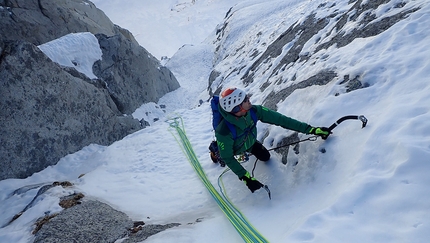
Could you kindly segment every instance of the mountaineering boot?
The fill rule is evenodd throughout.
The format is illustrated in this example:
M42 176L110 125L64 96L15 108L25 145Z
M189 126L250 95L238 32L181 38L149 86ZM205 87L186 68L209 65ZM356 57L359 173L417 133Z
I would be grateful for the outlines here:
M211 160L215 163L219 163L221 167L225 167L225 163L220 156L218 146L216 141L212 141L209 147Z

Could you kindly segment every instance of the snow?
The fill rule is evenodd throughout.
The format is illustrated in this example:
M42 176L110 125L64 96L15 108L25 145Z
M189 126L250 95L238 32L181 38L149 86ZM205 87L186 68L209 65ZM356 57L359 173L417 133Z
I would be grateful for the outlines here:
M92 66L94 62L102 59L102 53L97 38L92 34L88 32L83 33L72 33L47 43L38 46L40 50L46 54L52 61L67 67L72 67L92 79L97 78L92 71Z
M327 140L301 142L299 155L290 152L287 166L280 163L281 156L271 151L272 159L266 163L258 162L254 176L272 190L272 201L263 189L252 194L230 171L222 177L229 197L259 232L271 242L399 242L418 243L427 242L430 237L430 162L430 87L427 80L430 75L430 6L425 0L403 2L422 8L378 36L360 39L342 48L333 47L313 55L315 65L291 65L288 76L298 72L312 77L314 70L336 67L340 79L323 86L314 86L296 91L278 104L279 112L316 126L328 126L344 115L364 114L370 121L363 130L359 121L346 121L338 126ZM134 33L160 32L160 36L151 36L147 49L159 55L172 56L165 65L172 70L181 84L181 88L164 96L158 104L150 103L142 106L132 115L149 120L152 125L108 146L91 145L61 159L58 164L24 179L11 179L0 181L0 228L4 225L27 205L37 192L37 188L11 196L16 189L27 186L68 180L75 185L71 188L55 187L41 196L34 205L9 226L0 229L0 242L33 242L31 233L35 220L42 215L60 211L57 198L75 192L83 192L87 198L100 200L127 214L134 220L142 220L149 224L178 222L182 225L150 237L144 242L243 242L198 178L173 136L174 132L165 121L172 117L181 116L189 139L208 177L217 189L217 179L224 169L210 161L207 147L214 137L211 127L210 105L205 101L210 97L207 93L208 78L214 64L226 77L237 64L234 57L215 56L210 35L230 7L227 1L152 1L130 1L125 7L122 1L94 1L116 23ZM248 43L243 49L262 48L255 44L261 41L269 43L298 19L302 18L319 5L320 1L242 1L235 8L238 12L233 23L229 27L232 34L225 43L224 53L234 53L235 47ZM260 123L258 136L261 140L268 133L263 142L268 147L290 133L281 128ZM345 93L339 83L345 74L357 74L368 84L367 88ZM75 49L75 59L93 61L99 48L86 41L90 35L82 34L81 48ZM267 80L260 78L244 89L254 94L250 101L257 104L265 98L258 88ZM397 10L388 4L377 11L380 16L391 16ZM232 73L225 81L225 87L241 84L239 78ZM65 37L64 45L80 40L73 35ZM251 172L254 165L255 157L243 165ZM308 42L302 51L313 53L315 47ZM344 9L348 7L347 1L338 1L337 6ZM248 56L242 55L242 63L253 63ZM53 52L52 58L61 64L60 55ZM331 38L330 33L318 33L321 38ZM168 31L153 31L165 24ZM190 23L177 20L190 15ZM200 26L201 22L207 20L210 28ZM175 39L163 38L163 34L175 35ZM200 38L184 37L188 32ZM92 62L80 62L84 67ZM295 167L291 161L299 160ZM319 14L330 15L329 11Z

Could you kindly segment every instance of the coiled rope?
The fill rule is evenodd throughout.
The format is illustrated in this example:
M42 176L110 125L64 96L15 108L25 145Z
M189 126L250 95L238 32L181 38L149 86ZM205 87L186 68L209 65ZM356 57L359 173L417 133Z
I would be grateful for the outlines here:
M200 164L196 155L193 150L192 146L186 135L182 118L181 117L177 117L166 121L169 123L170 127L176 130L177 136L172 132L172 136L173 135L196 172L203 183L228 219L235 228L244 241L248 243L264 243L268 242L247 220L244 216L231 202L224 194L225 193L220 194L211 183L204 172Z

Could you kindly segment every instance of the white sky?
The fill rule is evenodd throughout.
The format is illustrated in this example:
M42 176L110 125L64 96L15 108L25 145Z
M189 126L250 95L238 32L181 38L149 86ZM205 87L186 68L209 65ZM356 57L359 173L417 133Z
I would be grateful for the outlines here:
M194 4L192 0L139 0L128 1L124 5L124 1L114 0L96 0L92 2L99 8L103 10L114 23L131 31L138 42L153 55L159 59L163 56L171 57L179 48L185 44L198 44L205 40L208 36L223 19L228 10L240 0L197 0Z
M253 194L230 171L222 177L229 197L259 232L271 242L316 242L320 243L375 242L421 243L430 240L430 164L427 160L430 156L430 87L427 80L430 75L430 8L426 0L405 2L407 7L414 5L423 7L379 36L358 40L340 49L334 48L315 54L314 58L326 55L324 62L316 59L315 65L304 63L290 66L284 77L298 72L303 77L323 68L335 68L341 78L345 74L357 74L369 87L348 93L335 81L323 86L315 86L296 91L278 105L278 111L316 126L328 126L343 115L364 114L369 120L368 126L361 130L359 121L347 121L338 126L329 140L301 143L299 156L290 151L288 161L300 161L296 167L290 162L285 166L280 161L280 156L272 152L272 159L267 163L258 162L254 177L271 188L272 200L268 200L266 191L260 190ZM187 243L194 242L242 242L240 237L199 180L173 136L166 119L177 116L182 116L188 137L208 177L217 189L217 180L223 169L209 160L208 145L213 138L209 103L198 106L198 100L207 98L206 88L214 57L210 36L205 42L198 41L186 46L173 56L167 65L174 73L183 87L166 95L159 103L167 106L165 114L153 104L145 104L134 113L136 117L150 119L151 126L135 133L107 147L92 145L61 159L59 163L25 179L0 180L0 226L4 225L30 202L36 193L37 188L18 195L10 195L13 191L24 186L68 180L75 184L70 189L54 188L43 195L36 204L10 225L0 229L0 242L32 242L31 230L36 219L48 211L53 212L59 211L58 198L74 192L83 192L87 199L98 199L127 214L134 220L142 220L149 224L180 222L181 226L167 230L146 240L150 243L167 242ZM319 1L291 1L270 1L240 9L232 22L224 53L216 64L216 69L226 74L241 63L253 64L251 58L234 52L237 46L243 46L245 51L264 47L255 43L269 42L296 20L301 18L319 5ZM126 20L122 26L131 30L136 23L167 22L162 16L167 16L166 12L156 10L170 8L176 1L162 2L159 9L156 1L136 1L126 4L134 7L134 11L128 10L128 5L121 8ZM263 142L270 149L270 141L278 141L289 133L284 129L259 123L259 139L268 134ZM252 103L260 103L270 91L261 92L259 88L266 81L263 73L257 73L255 82L245 89L253 94ZM119 1L108 1L102 8L106 13L117 11ZM202 38L210 33L191 25L184 28ZM97 53L97 46L88 42L86 49L94 50L79 53L82 59L91 58L88 53ZM137 8L141 2L148 3L148 11L159 18L144 18L144 11ZM237 73L225 78L225 86L240 84ZM388 16L395 2L385 4L380 16ZM153 42L155 53L165 47L169 40L161 38L167 42ZM251 171L255 160L252 156L245 168ZM339 9L347 9L346 1L337 1ZM308 42L304 51L311 51L315 46ZM177 36L183 35L183 28L173 29L179 32ZM259 32L259 39L248 38ZM209 5L216 1L197 1ZM158 122L151 122L155 117L161 118ZM182 41L174 40L175 45Z

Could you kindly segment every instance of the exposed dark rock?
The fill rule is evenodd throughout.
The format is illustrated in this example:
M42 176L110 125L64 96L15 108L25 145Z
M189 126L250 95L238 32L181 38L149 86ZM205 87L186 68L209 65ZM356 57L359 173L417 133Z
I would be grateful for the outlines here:
M85 0L10 0L0 2L0 82L2 86L0 93L0 120L3 125L0 131L3 141L0 150L0 180L8 178L23 178L54 164L62 157L92 143L108 145L141 128L141 123L124 114L130 114L145 102L157 102L161 96L178 88L179 84L174 76L167 68L160 66L159 62L142 47L140 47L130 32L113 24L101 10L97 9L93 3ZM36 46L74 32L90 32L98 36L103 54L103 60L99 61L93 71L101 77L92 80L73 68L59 66L44 55Z
M181 225L178 223L172 223L164 225L147 225L142 221L133 222L127 215L114 209L107 204L96 201L84 201L56 214L46 216L40 219L36 223L36 227L34 231L35 237L34 243L54 243L58 242L67 243L86 243L101 242L112 243L120 240L124 243L133 243L140 242L155 234L170 228Z
M35 224L35 228L32 232L32 234L36 234L42 227L45 224L49 222L49 220L59 215L57 214L59 213L54 213L56 214L47 215L42 218L38 219Z
M93 67L94 74L105 82L106 82L108 90L121 113L131 114L144 103L153 102L157 102L160 97L169 92L179 88L179 84L173 74L165 67L160 65L159 61L144 49L140 46L135 44L121 35L117 35L109 37L103 34L97 34L100 46L103 53L102 60L97 61Z
M317 85L324 85L333 80L337 75L334 71L328 70L324 70L319 73L299 83L289 86L286 88L282 90L277 92L273 92L267 96L266 101L265 99L264 105L269 108L275 110L277 109L276 104L282 100L283 100L289 96L294 90L298 89L302 89L310 86Z
M84 196L84 194L80 193L74 193L74 194L61 198L59 204L61 207L67 209L82 203L81 200Z
M406 17L411 13L417 11L419 8L408 9L378 21L374 21L377 17L371 12L377 9L381 5L390 1L388 0L367 1L364 5L362 0L357 0L348 12L340 14L334 14L321 19L316 19L314 14L309 15L305 20L299 24L293 24L272 43L268 46L266 50L252 65L242 77L243 83L246 85L253 82L254 78L254 74L261 64L268 61L269 59L278 57L282 52L283 48L288 44L292 45L282 59L272 71L272 75L278 74L280 70L284 73L286 67L291 63L300 62L304 60L308 60L312 53L300 54L304 45L321 30L325 28L332 18L338 22L332 29L328 30L329 33L336 33L336 35L327 42L321 44L315 49L315 53L322 49L326 49L334 44L339 48L347 45L357 38L364 38L378 35ZM364 26L355 29L348 33L341 31L346 24L357 20L361 14L366 14L356 26ZM406 5L400 3L395 6L400 9ZM320 5L321 8L326 5Z
M338 17L337 24L329 31L336 31L337 34L331 40L320 45L316 48L315 53L322 49L326 49L331 46L334 45L339 48L347 45L357 38L365 38L378 35L388 29L396 23L404 19L412 13L418 10L418 8L409 9L379 20L375 21L376 17L373 11L377 9L381 5L390 2L390 0L381 0L367 1L363 4L363 0L357 0L350 10ZM347 33L341 30L348 23L355 22L361 14L365 14L365 15L356 26L364 26L361 28L357 28ZM395 8L402 8L406 5L403 3L398 3Z
M361 83L363 82L358 79L361 77L357 76L352 79L350 79L349 75L345 75L344 78L345 79L338 84L343 85L345 85L346 89L346 93L348 93L355 90L368 87L370 85L367 83Z
M37 45L43 44L50 41L71 33L84 32L90 32L94 34L101 33L110 36L118 34L123 34L129 39L137 43L131 33L113 24L105 14L95 6L92 2L84 0L7 0L0 4L5 8L0 8L0 39L7 40L24 40Z
M0 115L2 144L0 148L0 180L12 177L24 178L51 165L55 164L65 155L75 152L92 143L108 145L141 128L139 121L124 115L119 111L106 90L95 86L66 72L57 64L53 62L33 44L22 41L4 42L0 59Z
M220 72L216 70L212 70L209 77L209 82L208 86L209 92L210 97L211 97L215 94L220 93L220 91L218 90L213 91L211 88L211 87L213 83L221 74Z
M14 195L18 195L26 192L29 190L34 189L40 186L40 188L37 193L33 198L31 202L27 204L27 205L23 210L18 213L14 215L7 225L2 226L2 227L6 226L11 223L17 219L30 208L34 206L34 204L38 198L50 189L56 186L62 186L63 188L72 186L72 183L71 183L67 181L62 181L64 182L55 182L51 184L41 185L32 185L23 187L16 190L11 194ZM61 206L61 201L60 204Z
M329 23L329 19L315 19L315 14L308 16L304 22L300 24L294 24L276 39L273 43L268 46L266 50L252 65L242 78L244 84L246 85L253 82L254 78L254 73L257 68L264 62L271 58L275 58L279 56L282 52L282 50L286 44L291 43L295 39L297 39L292 46L282 59L278 65L273 69L272 74L276 73L278 70L292 62L299 60L299 55L305 43L322 29ZM297 34L299 37L297 38Z
M298 134L299 133L293 133L293 134L287 137L284 137L276 146L277 149L273 150L276 152L282 154L282 158L281 160L284 165L286 165L288 161L287 160L289 150L290 146L293 146L293 149L296 154L298 154L299 153L300 143L296 143L300 141ZM297 144L292 144L295 143Z
M261 92L272 85L280 85L288 81L295 81L299 80L299 83L291 86L278 93L270 93L266 99L265 104L274 110L277 102L284 99L296 89L300 89L309 86L313 82L319 85L323 85L332 80L336 76L335 71L320 70L318 74L308 80L300 81L300 72L288 76L293 77L289 80L283 80L282 73L289 73L288 67L292 65L298 65L309 60L313 54L323 49L327 49L331 46L342 47L347 45L357 38L365 38L377 35L388 29L396 23L406 18L412 13L418 10L418 8L407 8L407 4L400 2L392 7L401 9L405 8L397 13L385 18L377 19L375 12L381 6L391 1L387 0L367 1L358 0L356 1L350 1L351 5L349 10L341 12L334 9L337 5L324 3L319 5L317 9L326 8L334 8L330 10L331 14L323 18L317 18L316 11L308 16L302 21L293 24L268 46L262 54L258 54L259 57L254 60L247 68L241 79L245 86L253 82L255 78L267 72L271 72L266 81L260 88ZM234 12L230 12L226 17L223 24L217 28L216 38L217 46L216 51L220 52L225 49L222 45L225 37L228 33L229 22ZM324 43L320 38L314 39L315 49L311 52L302 53L303 47L322 30L330 34L330 38L325 38ZM346 82L346 93L360 88L367 87L369 84L362 83L356 78ZM217 87L222 87L222 81L229 74L218 74L215 76L211 75L209 82L211 86L215 79L219 79ZM348 28L348 33L344 28L347 24L351 25L351 23L358 27L354 29ZM242 70L245 66L239 67L232 67L232 70ZM230 53L223 56L219 54L219 58L225 58L232 55ZM248 56L253 60L257 55L253 54ZM276 66L273 66L271 60L276 60ZM322 56L321 61L323 61L328 56ZM331 27L327 26L334 21Z
M44 223L36 233L34 243L53 243L56 242L69 243L81 242L79 243L92 242L113 242L128 235L128 231L133 225L133 221L125 214L114 209L108 205L97 201L85 201L80 204L62 211L56 216L51 218Z
M113 24L103 12L95 7L91 1L71 0L54 0L50 1L42 0L13 0L3 2L4 8L0 8L0 40L24 40L39 45L71 33L82 32L90 32L98 36L103 54L103 59L97 63L95 72L98 77L108 84L109 92L119 111L126 114L130 114L144 103L151 102L157 102L160 97L169 92L179 88L179 84L173 74L166 68L160 65L159 61L140 46L129 31ZM78 77L79 73L71 67L65 69L74 76ZM86 81L89 78L83 77Z
M140 229L135 233L130 234L128 238L121 242L123 243L134 243L141 242L145 240L149 237L153 235L163 231L170 228L179 226L181 224L177 223L169 223L171 224L161 225L148 225L140 227Z

